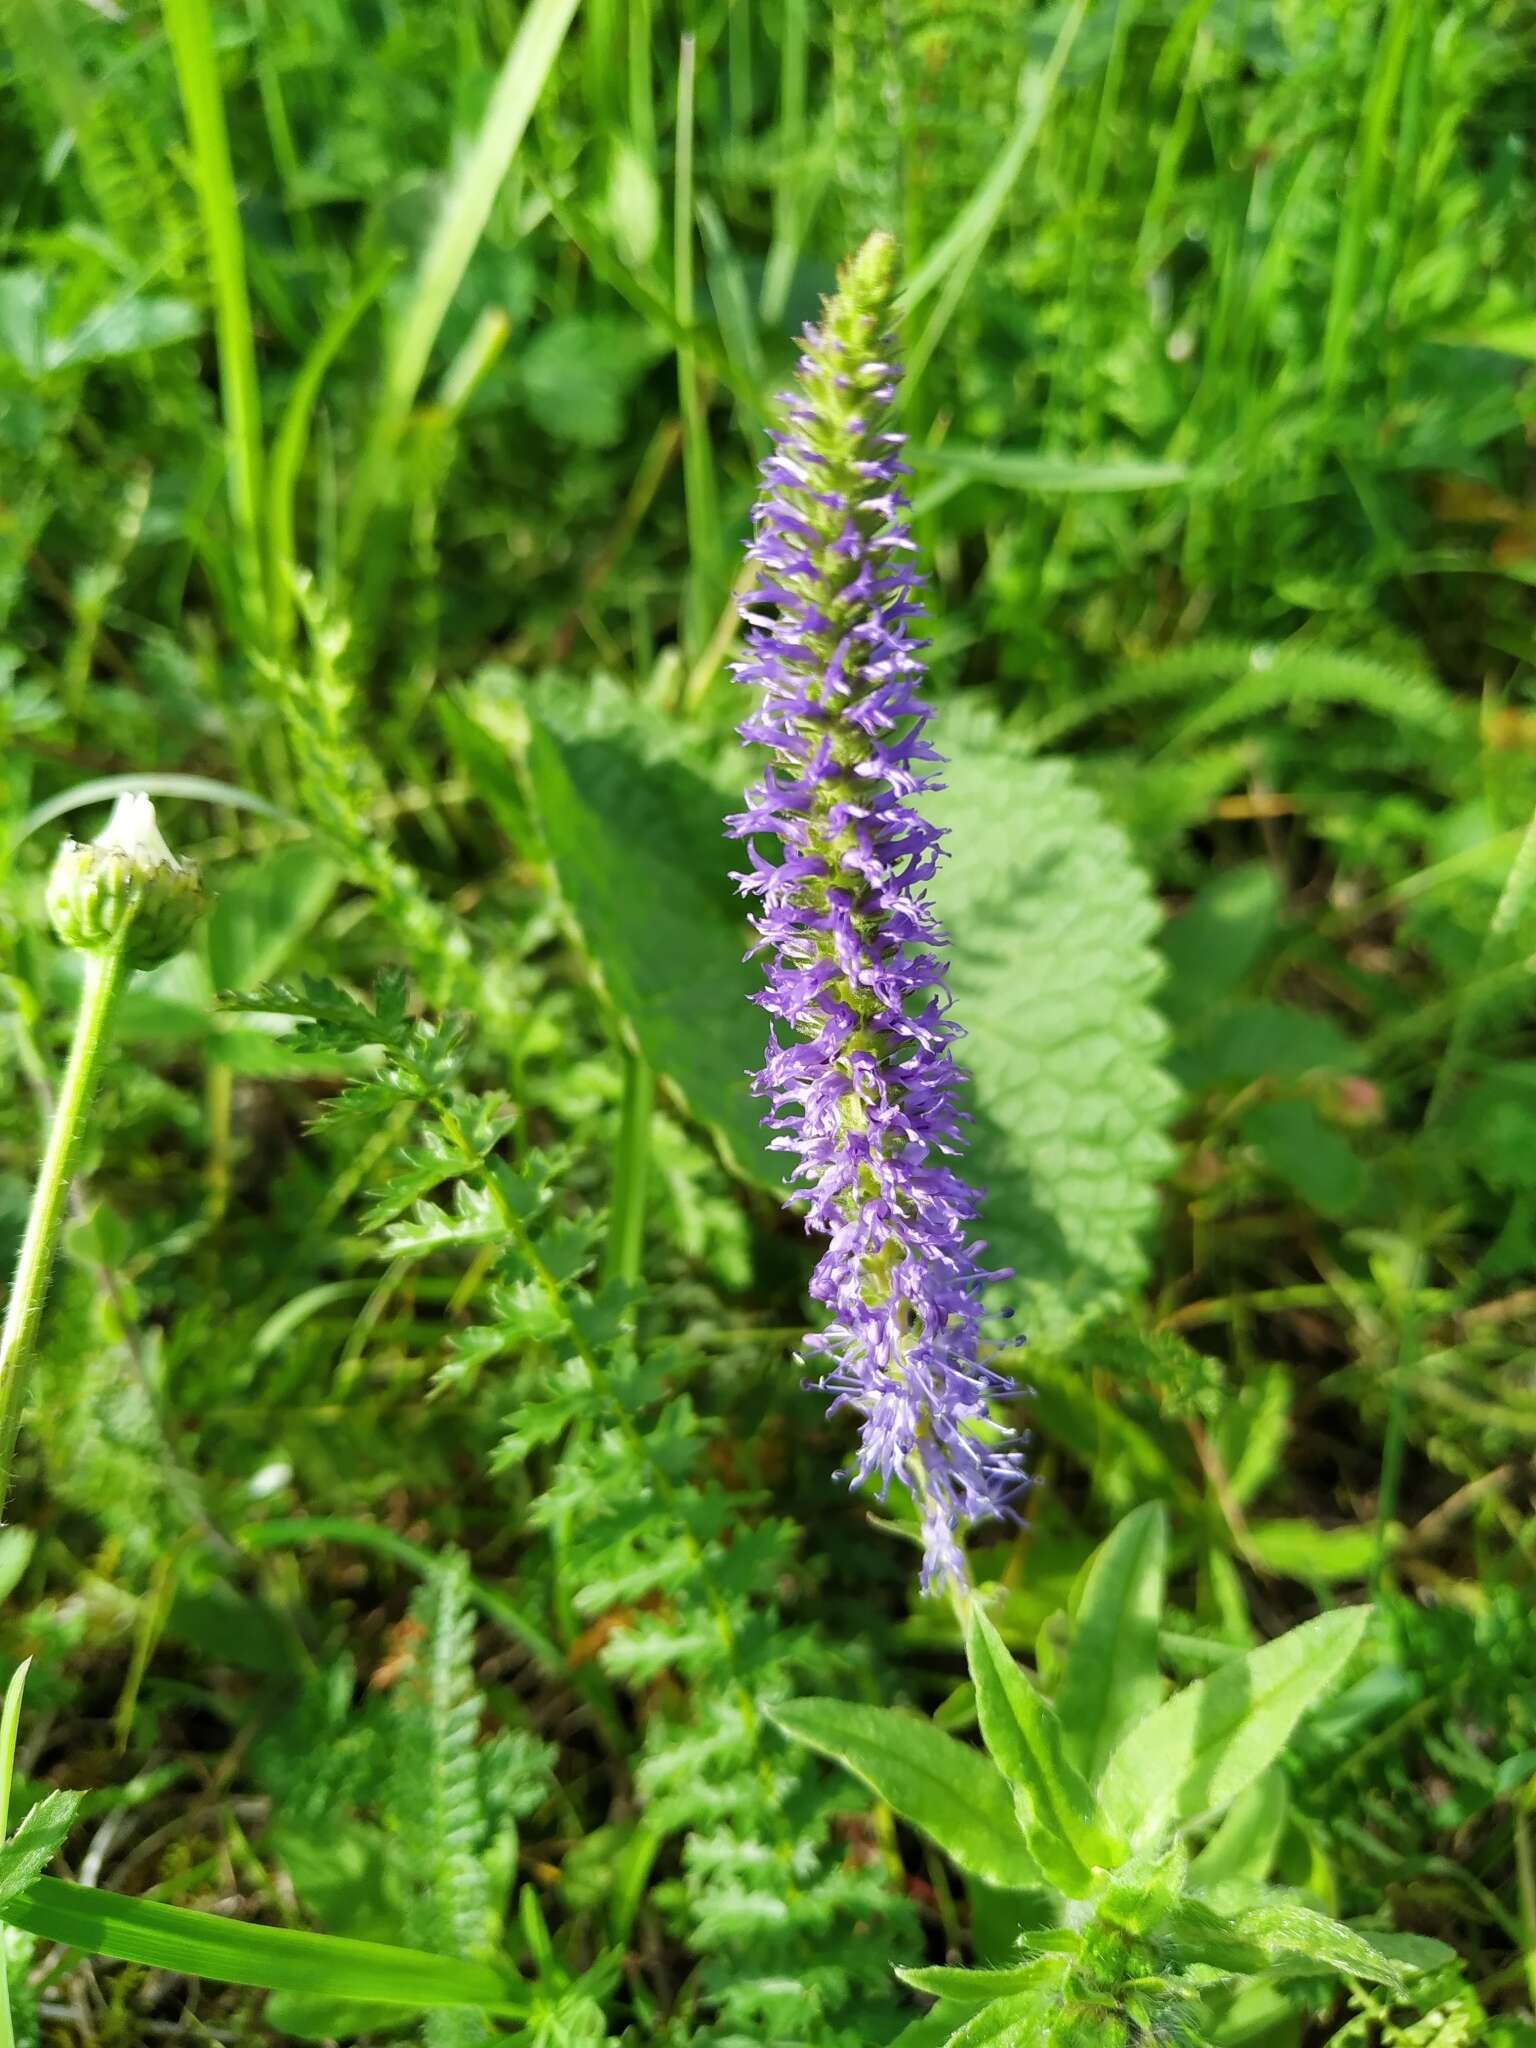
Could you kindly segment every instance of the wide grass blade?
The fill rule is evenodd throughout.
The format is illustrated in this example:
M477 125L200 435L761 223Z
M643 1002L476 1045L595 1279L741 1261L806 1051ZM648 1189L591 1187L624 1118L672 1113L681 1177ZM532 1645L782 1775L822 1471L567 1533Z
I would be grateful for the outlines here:
M695 323L694 286L694 130L696 49L693 36L682 38L679 62L673 231L674 318L685 339L678 343L677 364L690 570L686 590L683 642L688 656L696 655L708 632L712 603L723 582L719 513L706 404L691 331Z
M163 0L163 14L191 145L194 176L207 243L214 297L216 335L238 587L248 629L264 640L267 627L266 588L258 520L262 500L263 450L259 385L243 240L215 53L212 21L206 0Z
M759 307L765 324L773 328L782 319L807 222L803 185L806 177L808 50L808 8L805 0L786 0L780 15L780 80L778 145L784 159L773 190L773 234L764 269Z
M523 1989L487 1965L405 1948L242 1922L53 1879L40 1878L5 1909L4 1921L38 1938L116 1960L232 1984L420 2010L443 2007L469 2007L515 2016L528 2010Z
M289 396L273 448L267 495L267 523L272 562L274 638L280 648L291 642L294 624L294 590L298 569L295 540L297 479L307 449L314 411L325 375L352 331L382 289L394 267L392 256L376 264L341 305L331 314L304 361Z
M411 296L390 347L382 394L352 498L344 539L344 554L355 557L380 495L393 454L423 378L443 320L457 290L555 62L579 0L531 0L501 71L477 138L447 196L420 265Z
M907 385L909 397L941 339L1045 120L1087 7L1087 0L1075 0L1061 27L1047 62L1038 75L1021 78L1019 115L1014 127L982 183L950 229L933 248L906 283L901 302L909 315L932 290L940 294L921 335L908 352Z
M174 771L106 775L69 786L34 808L22 819L10 841L12 849L57 819L80 807L113 800L121 794L140 793L155 797L180 797L252 812L278 822L298 826L303 822L253 791L209 777Z

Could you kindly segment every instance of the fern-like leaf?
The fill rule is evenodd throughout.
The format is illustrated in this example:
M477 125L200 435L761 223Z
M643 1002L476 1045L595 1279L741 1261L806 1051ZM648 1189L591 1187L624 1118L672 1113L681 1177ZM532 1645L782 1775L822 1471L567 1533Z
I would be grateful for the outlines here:
M473 1619L468 1597L468 1565L461 1553L451 1552L423 1584L412 1603L411 1617L422 1633L413 1670L401 1682L396 1704L388 1806L401 1842L402 1859L419 1893L424 1946L469 1960L485 1959L494 1949L497 1918L489 1875L482 1859L489 1831L482 1791L478 1738L484 1703L475 1686L472 1665ZM426 2038L433 2048L463 2048L493 2038L485 2023L460 2015L437 2015L427 2023Z

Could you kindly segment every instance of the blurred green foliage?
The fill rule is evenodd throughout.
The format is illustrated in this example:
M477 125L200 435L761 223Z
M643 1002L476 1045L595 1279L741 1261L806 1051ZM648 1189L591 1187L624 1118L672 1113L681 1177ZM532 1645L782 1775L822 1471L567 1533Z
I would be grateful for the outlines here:
M1531 1490L1536 1414L1536 1092L1530 1079L1536 780L1529 440L1536 342L1531 18L1515 0L799 0L510 4L7 0L0 72L0 973L0 1254L13 1252L74 987L40 916L50 851L101 777L147 786L220 900L195 951L136 984L90 1138L1 1570L5 1658L33 1654L28 1786L85 1791L71 1865L119 1891L513 1956L540 1991L539 2041L888 2042L917 2012L890 1959L983 1960L1008 1911L741 1706L811 1690L968 1716L957 1630L911 1590L910 1554L834 1481L847 1433L798 1387L806 1247L771 1198L739 1069L753 1045L709 805L730 808L732 593L771 399L839 256L876 223L903 238L913 494L931 573L934 687L956 735L953 889L984 1131L1032 1331L1030 1520L977 1546L1001 1624L1053 1687L1088 1556L1126 1510L1165 1501L1172 1531L1162 1664L1190 1680L1322 1607L1375 1600L1368 1643L1285 1763L1274 1865L1327 1910L1450 1941L1460 1960L1406 1995L1302 1983L1251 2013L1254 2043L1528 2048L1536 1957ZM301 2021L135 1968L89 1970L9 1936L48 2038L262 2040ZM475 1207L503 1170L577 1308L558 1312ZM432 1772L454 1811L441 1869L419 1853ZM581 1319L613 1370L600 1386L569 1347Z

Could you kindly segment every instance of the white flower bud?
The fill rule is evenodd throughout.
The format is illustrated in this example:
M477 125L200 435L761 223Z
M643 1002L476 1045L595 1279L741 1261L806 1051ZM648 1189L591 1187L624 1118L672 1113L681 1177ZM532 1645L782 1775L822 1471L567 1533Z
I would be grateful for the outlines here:
M122 943L129 965L141 969L161 963L182 948L203 906L197 868L172 854L159 829L152 800L143 793L120 795L103 832L93 842L66 841L59 851L47 888L47 906L56 934L67 947L102 952Z

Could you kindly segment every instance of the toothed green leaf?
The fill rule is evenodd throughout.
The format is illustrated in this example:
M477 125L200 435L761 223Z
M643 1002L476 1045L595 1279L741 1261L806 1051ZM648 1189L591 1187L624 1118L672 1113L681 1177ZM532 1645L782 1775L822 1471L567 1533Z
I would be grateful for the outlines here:
M929 811L951 834L931 895L952 936L951 983L977 1122L967 1170L987 1195L982 1219L990 1256L1015 1269L1019 1284L1034 1300L1032 1328L1120 1300L1146 1272L1144 1239L1172 1153L1166 1135L1176 1093L1160 1064L1167 1030L1151 999L1163 969L1152 942L1159 914L1150 885L1125 838L1067 762L1033 757L985 711L957 705L936 722L935 744L949 761Z

